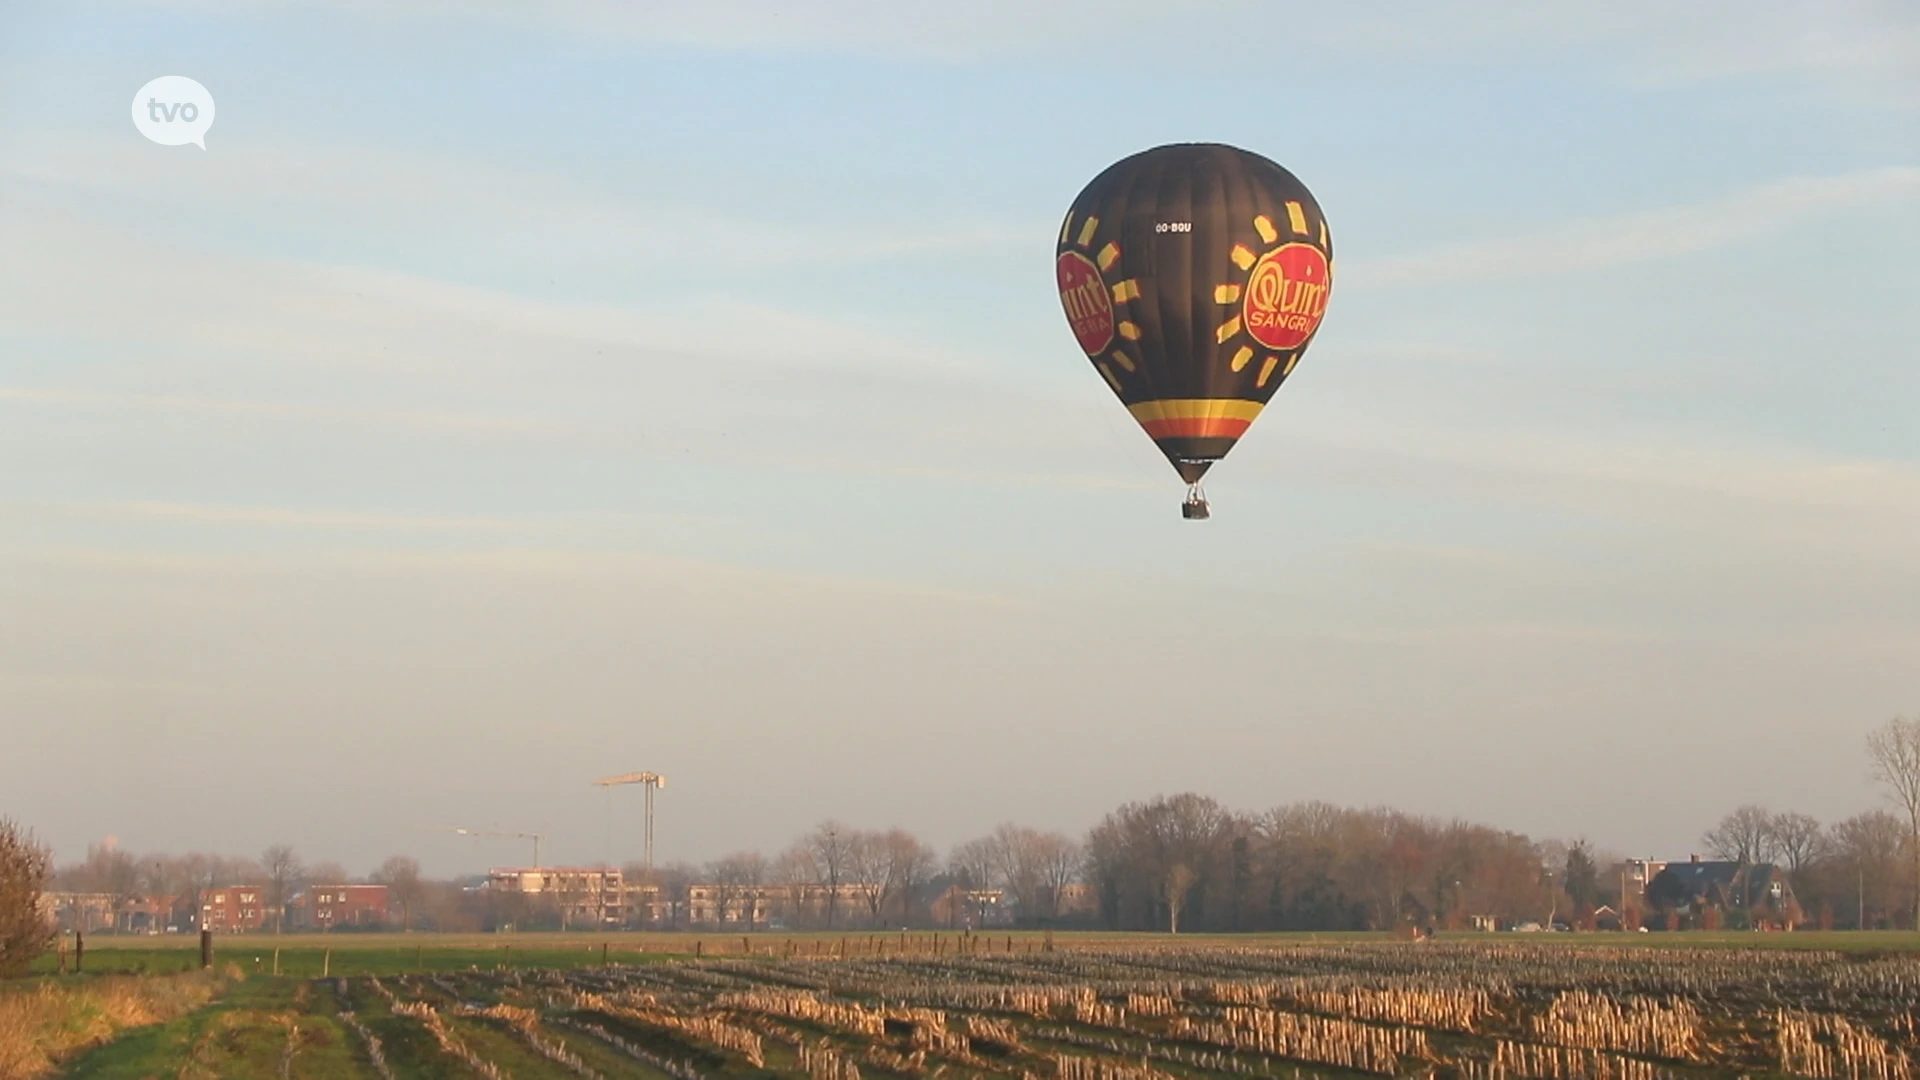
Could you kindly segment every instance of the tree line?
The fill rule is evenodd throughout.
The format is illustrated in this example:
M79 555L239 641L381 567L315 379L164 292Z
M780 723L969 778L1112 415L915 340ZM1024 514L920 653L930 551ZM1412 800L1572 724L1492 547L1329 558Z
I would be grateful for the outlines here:
M821 823L775 854L740 850L703 864L623 867L630 890L644 896L631 924L690 928L701 921L756 926L773 916L792 928L977 925L992 909L1021 924L1171 931L1366 930L1417 924L1458 928L1480 920L1578 923L1601 905L1632 909L1644 898L1627 886L1626 859L1582 841L1545 840L1474 822L1300 801L1257 812L1236 811L1201 793L1180 793L1124 804L1079 837L1007 823L941 854L905 829L864 829L833 820ZM176 896L173 923L185 930L197 914L199 890L242 884L261 885L270 929L284 928L289 901L305 884L384 883L395 927L454 931L540 926L567 918L531 896L474 888L475 880L425 880L415 859L397 854L358 880L334 862L307 863L289 846L275 845L253 860L205 854L139 856L102 844L73 864L55 867L24 830L0 821L0 937L21 933L20 897L44 889L115 897ZM1917 925L1920 893L1920 718L1891 720L1868 739L1868 758L1892 808L1868 811L1829 825L1801 813L1742 805L1705 832L1701 843L1716 859L1783 867L1810 919L1835 927Z

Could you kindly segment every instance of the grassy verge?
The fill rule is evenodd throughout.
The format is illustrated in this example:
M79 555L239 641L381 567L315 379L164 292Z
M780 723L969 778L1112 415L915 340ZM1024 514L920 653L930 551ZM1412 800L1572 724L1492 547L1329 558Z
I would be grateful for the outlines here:
M118 1039L123 1031L169 1022L194 1011L219 994L228 977L197 973L162 977L86 977L25 982L0 990L0 1077L20 1080L49 1075L60 1062L88 1048Z
M131 1080L162 1075L183 1078L290 1076L318 1080L371 1076L359 1054L355 1039L338 1020L331 995L312 983L265 979L240 981L210 1006L134 1032L77 1057L63 1075L94 1080Z

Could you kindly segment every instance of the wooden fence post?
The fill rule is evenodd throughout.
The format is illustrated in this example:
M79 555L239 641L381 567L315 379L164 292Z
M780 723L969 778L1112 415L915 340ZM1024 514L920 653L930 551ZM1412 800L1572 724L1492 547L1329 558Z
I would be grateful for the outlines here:
M74 971L77 975L83 971L84 933L76 929L74 937Z
M203 928L200 935L200 967L204 970L212 967L214 951L213 940L213 931Z

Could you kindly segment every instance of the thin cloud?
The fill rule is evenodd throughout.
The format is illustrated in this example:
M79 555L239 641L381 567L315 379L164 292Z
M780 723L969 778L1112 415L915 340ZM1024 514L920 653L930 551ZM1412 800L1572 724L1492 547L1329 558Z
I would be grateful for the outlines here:
M786 219L758 219L660 193L613 192L561 172L509 167L484 160L307 140L280 144L256 140L225 148L216 168L184 173L155 169L143 146L126 139L66 135L15 141L0 158L0 177L39 188L111 195L118 199L174 205L216 205L227 219L257 214L277 220L331 215L359 225L369 213L382 215L392 232L437 231L465 237L482 221L493 248L514 247L549 258L568 251L581 258L614 251L625 266L651 261L666 266L735 266L745 251L759 264L815 266L1032 246L1034 236L1046 236L1051 222L973 222L930 228L916 222L878 223L870 216L802 225Z
M457 433L523 434L539 430L541 423L528 418L489 414L434 410L388 410L338 407L286 401L227 398L174 394L111 393L64 387L0 386L0 402L117 411L133 411L377 426L406 430Z
M1542 4L1535 0L1481 0L1465 18L1457 2L1409 0L1391 5L1327 5L1297 0L1202 0L1179 6L1152 0L986 0L954 5L903 4L886 0L815 0L799 8L783 0L709 0L703 3L629 3L618 0L563 0L537 5L498 0L308 0L307 7L391 23L477 23L636 45L675 45L734 51L876 55L958 63L1053 56L1067 50L1113 56L1151 52L1160 63L1180 61L1167 55L1164 42L1203 21L1233 26L1254 39L1283 32L1290 43L1347 58L1473 62L1495 55L1535 59L1558 52L1639 83L1666 83L1749 75L1816 74L1868 87L1879 99L1920 103L1920 12L1901 0L1704 0L1682 5L1663 0L1621 0L1603 5ZM230 16L282 15L290 5L254 0L139 0L149 5Z
M1460 244L1427 252L1369 260L1352 260L1342 267L1343 284L1352 287L1464 284L1586 272L1716 250L1783 231L1829 214L1920 199L1920 167L1895 166L1833 176L1785 179L1751 188L1718 201L1603 218L1576 220L1518 236Z
M550 523L536 519L491 517L445 517L323 510L273 506L251 506L136 500L120 502L94 502L84 501L41 503L0 502L0 518L12 514L49 515L159 523L259 526L280 528L402 532L477 532L498 533Z

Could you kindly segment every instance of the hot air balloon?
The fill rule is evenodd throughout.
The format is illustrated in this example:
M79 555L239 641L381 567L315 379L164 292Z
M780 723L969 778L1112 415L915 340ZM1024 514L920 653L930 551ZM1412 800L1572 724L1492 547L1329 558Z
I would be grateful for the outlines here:
M1101 376L1189 485L1182 516L1203 520L1211 514L1199 481L1211 466L1225 457L1294 369L1320 326L1330 292L1333 257L1327 222L1311 193L1292 173L1264 157L1224 144L1175 144L1143 151L1109 166L1080 192L1061 227L1055 258L1059 295L1074 337Z

